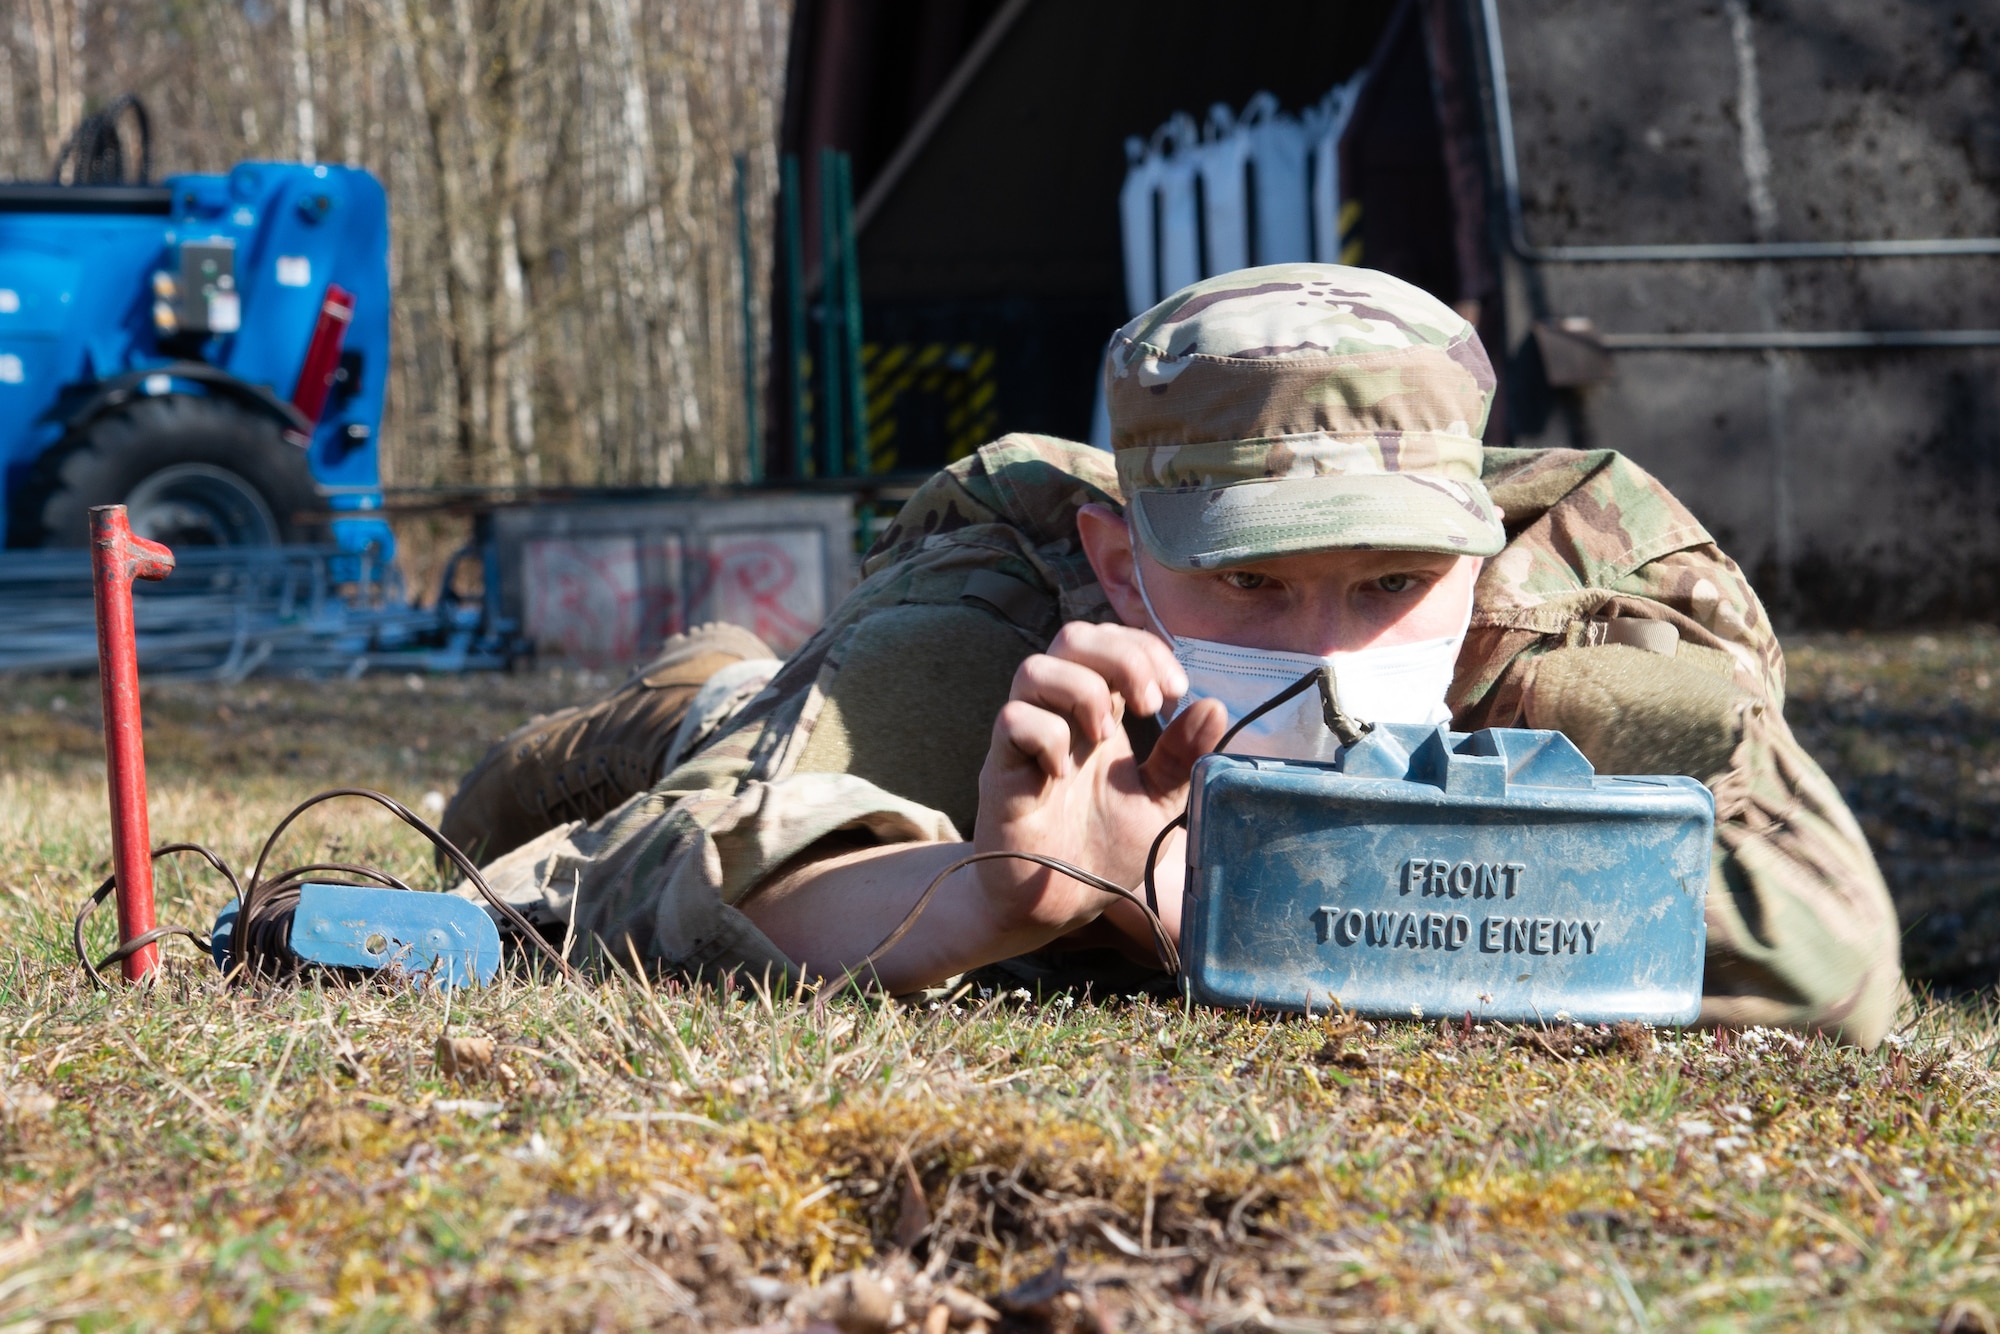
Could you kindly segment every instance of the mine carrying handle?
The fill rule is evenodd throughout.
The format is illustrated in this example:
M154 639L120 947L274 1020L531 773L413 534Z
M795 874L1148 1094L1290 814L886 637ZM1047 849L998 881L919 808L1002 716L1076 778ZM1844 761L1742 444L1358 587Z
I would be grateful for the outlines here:
M1374 729L1374 723L1353 718L1340 703L1336 671L1332 663L1326 663L1304 674L1291 684L1261 703L1235 722L1212 749L1212 753L1223 753L1238 734L1258 719L1307 690L1316 687L1319 691L1325 725L1343 747L1350 747Z
M174 569L175 559L169 548L131 533L125 505L94 506L89 512L102 699L120 946L155 928L154 891L134 620L131 589L133 579L162 580ZM122 959L123 976L129 981L140 981L158 965L159 946L151 942Z
M1315 674L1320 695L1325 724L1343 747L1351 747L1373 730L1374 723L1353 718L1343 707L1340 701L1335 667L1330 663L1322 665Z

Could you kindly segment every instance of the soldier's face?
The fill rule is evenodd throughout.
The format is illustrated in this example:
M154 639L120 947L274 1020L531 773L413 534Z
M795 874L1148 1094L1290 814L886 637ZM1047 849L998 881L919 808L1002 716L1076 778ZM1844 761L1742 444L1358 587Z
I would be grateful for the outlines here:
M1090 505L1080 511L1079 528L1087 556L1121 621L1136 628L1152 628L1134 574L1134 560L1143 561L1144 588L1165 628L1178 635L1254 648L1317 655L1447 637L1460 633L1481 559L1421 552L1340 551L1294 556L1217 571L1190 573L1171 570L1138 549L1122 516L1104 506Z

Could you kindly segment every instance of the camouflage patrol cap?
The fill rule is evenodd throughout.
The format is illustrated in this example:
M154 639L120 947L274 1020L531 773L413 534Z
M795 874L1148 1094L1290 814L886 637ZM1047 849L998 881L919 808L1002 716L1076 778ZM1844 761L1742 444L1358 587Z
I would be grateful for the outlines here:
M1344 548L1399 549L1486 556L1505 545L1499 514L1481 483L1482 436L1495 385L1492 368L1472 326L1443 303L1410 284L1377 271L1333 265L1287 264L1241 270L1196 282L1134 319L1114 335L1104 363L1105 388L1118 476L1134 528L1147 551L1169 567L1185 570L1222 568L1285 555Z

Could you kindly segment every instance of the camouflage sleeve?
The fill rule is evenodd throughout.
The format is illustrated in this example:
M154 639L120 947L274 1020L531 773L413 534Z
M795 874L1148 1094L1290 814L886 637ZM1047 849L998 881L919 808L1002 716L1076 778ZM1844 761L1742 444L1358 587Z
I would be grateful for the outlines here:
M594 823L557 828L483 869L492 886L552 934L573 938L578 962L633 959L671 973L789 971L792 964L739 909L740 902L782 868L828 844L958 841L961 833L948 815L847 769L821 773L811 754L816 729L823 741L839 732L836 683L850 656L883 635L862 632L914 618L879 614L917 609L988 615L999 632L982 639L1003 683L1020 657L1042 644L1061 620L1109 613L1075 541L1075 510L1084 503L1117 503L1108 455L1053 438L1017 435L998 440L931 479L908 503L867 556L861 582L759 694L656 786ZM985 693L944 690L939 706L984 709L979 734L992 722Z
M737 907L745 895L784 865L828 838L842 835L848 844L959 839L949 818L850 774L790 772L812 721L789 707L772 716L792 734L776 753L761 744L770 727L743 728L673 770L651 791L638 795L596 823L559 826L483 869L491 887L550 933L571 941L571 960L583 965L640 961L662 971L692 975L735 970L784 976L793 965ZM816 690L795 702L809 705Z
M1704 1022L1819 1029L1871 1048L1888 1031L1903 994L1896 913L1863 834L1834 786L1784 723L1784 659L1763 607L1741 571L1658 483L1617 455L1553 451L1530 457L1490 450L1503 458L1495 498L1507 512L1511 544L1482 574L1479 607L1452 697L1460 726L1544 726L1565 730L1605 772L1685 772L1706 782L1716 796L1716 845L1708 898Z

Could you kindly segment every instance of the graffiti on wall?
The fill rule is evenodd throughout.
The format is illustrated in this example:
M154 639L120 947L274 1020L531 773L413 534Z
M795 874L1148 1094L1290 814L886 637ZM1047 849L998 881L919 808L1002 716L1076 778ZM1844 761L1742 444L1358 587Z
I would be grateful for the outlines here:
M814 529L729 530L686 541L675 532L533 538L526 543L524 568L525 631L542 651L592 666L634 663L650 655L667 636L704 621L722 620L749 628L780 654L790 654L815 632L828 610L822 534Z

